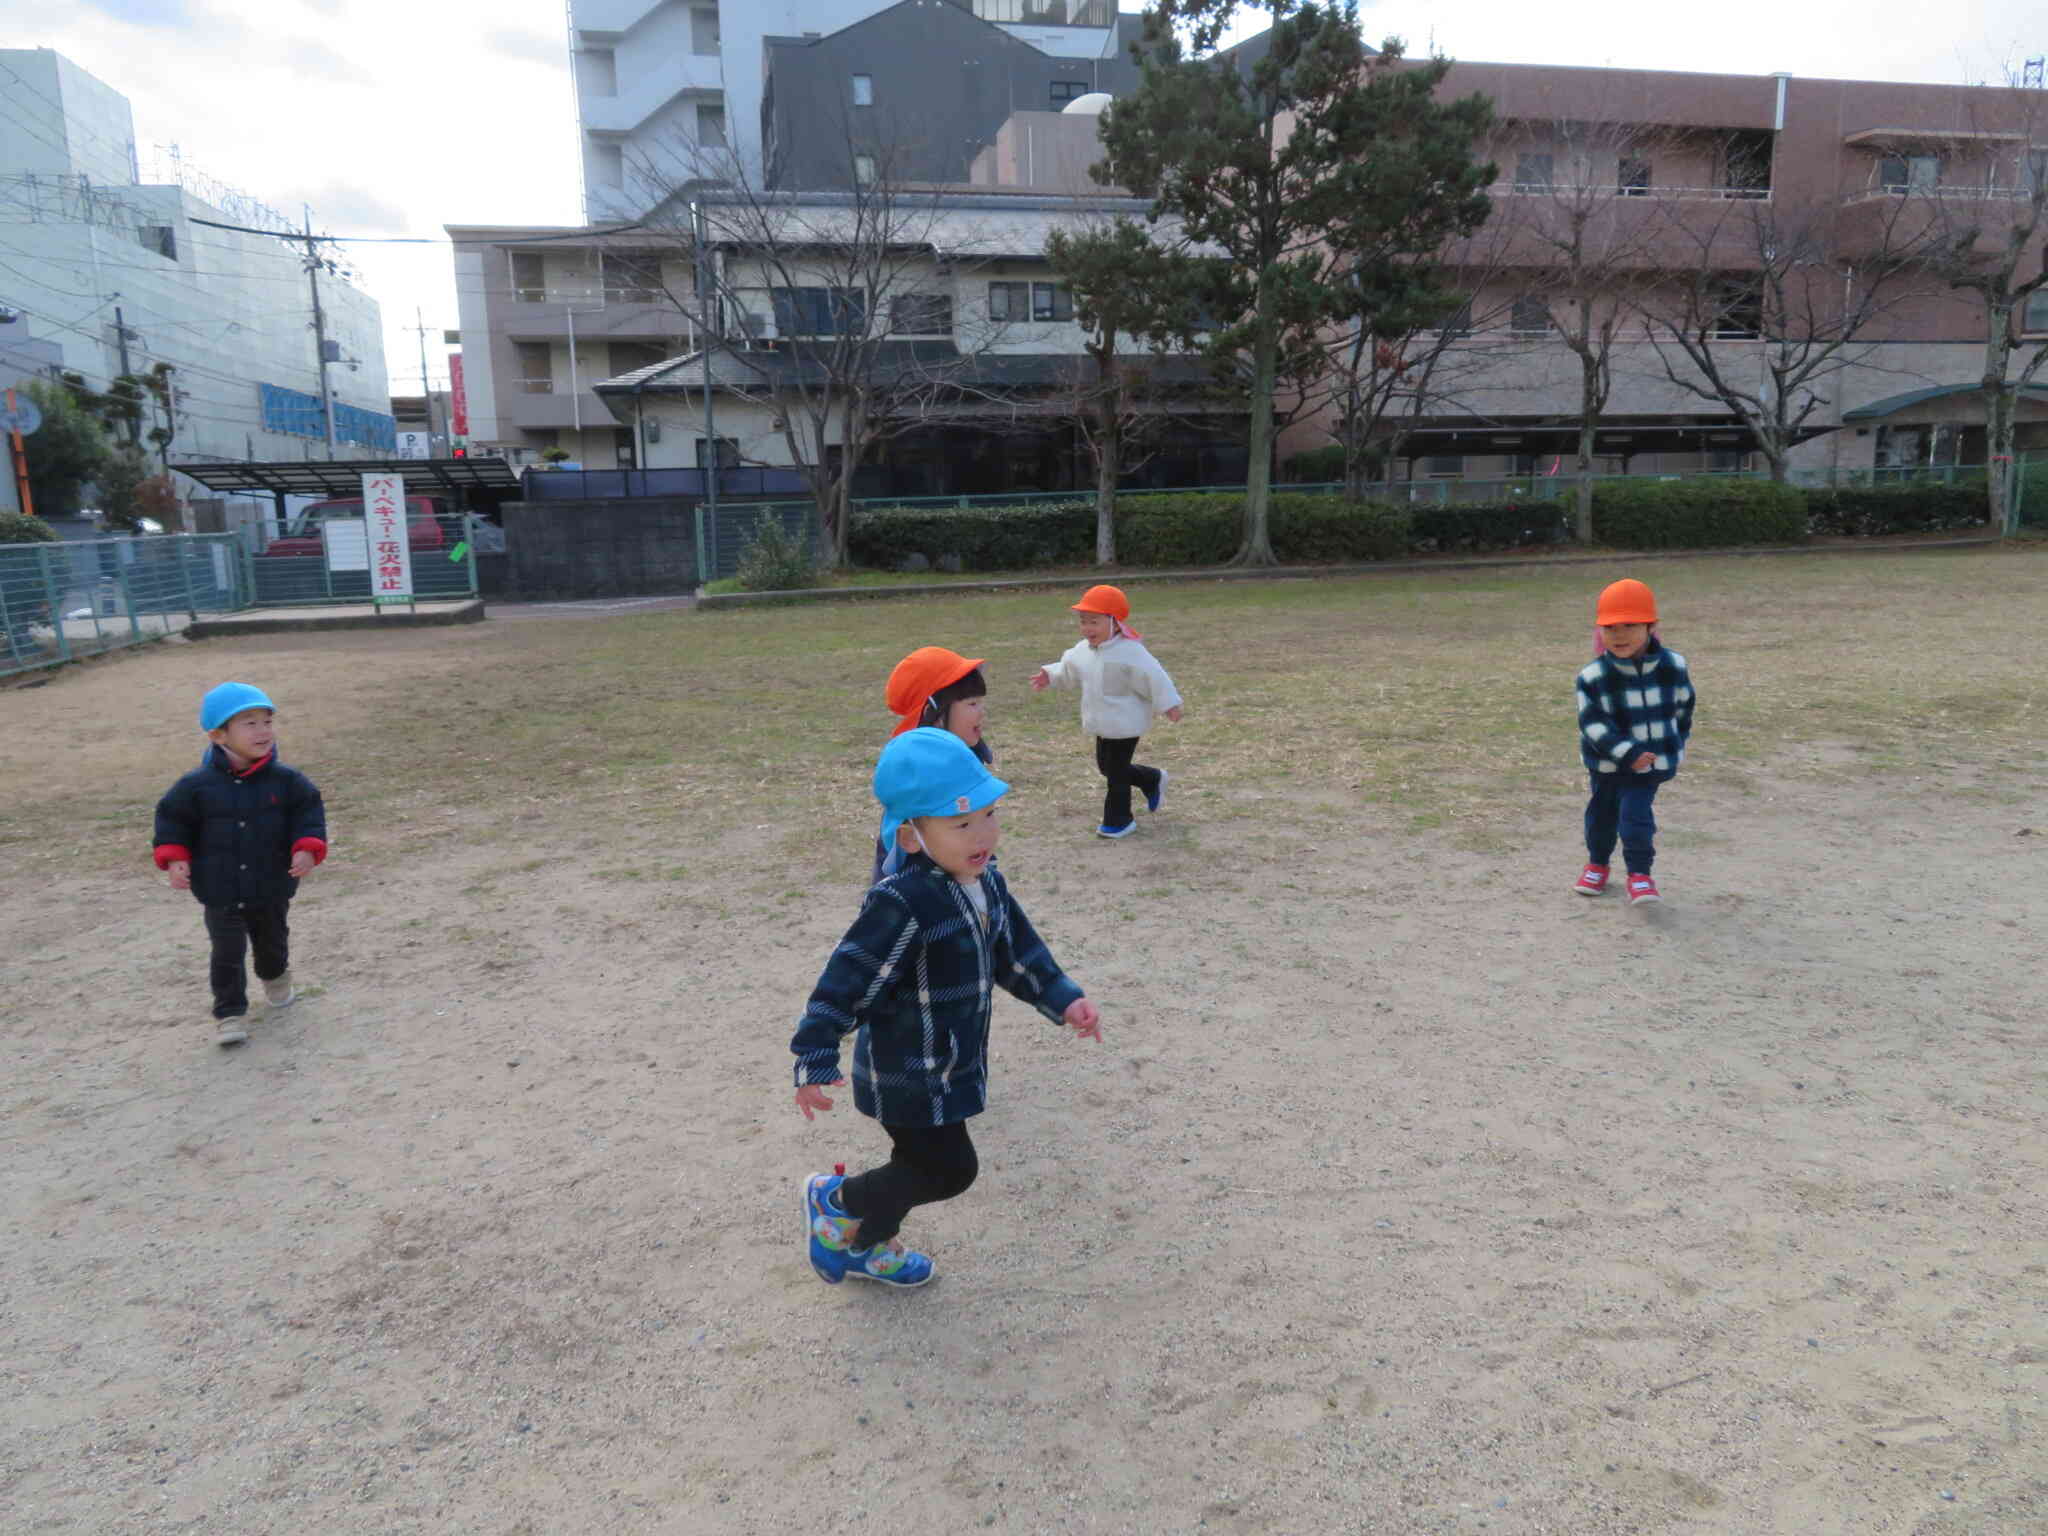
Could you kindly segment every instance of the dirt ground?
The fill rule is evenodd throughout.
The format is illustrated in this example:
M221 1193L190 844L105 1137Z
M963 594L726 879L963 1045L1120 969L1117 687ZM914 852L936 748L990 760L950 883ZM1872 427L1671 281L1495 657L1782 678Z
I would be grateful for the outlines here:
M13 1531L782 1532L842 1524L930 1532L2048 1533L2048 1156L2042 991L2048 826L2037 714L1968 740L1930 728L1873 756L1832 718L1762 763L1714 755L1711 671L1696 762L1661 799L1664 905L1574 899L1576 803L1567 717L1546 789L1515 806L1509 836L1475 837L1278 772L1204 782L1198 678L1186 733L1158 740L1177 789L1138 838L1102 845L1070 712L1021 703L1018 666L1054 640L1006 642L994 734L1020 801L1002 856L1021 901L1105 1013L1105 1044L1081 1044L999 999L992 1111L975 1122L980 1185L906 1228L942 1273L916 1294L822 1287L804 1262L798 1183L808 1170L871 1160L882 1138L850 1109L813 1128L788 1106L786 1036L858 893L860 781L811 816L793 811L775 767L649 760L629 774L548 711L614 687L580 620L404 635L173 643L0 696L0 966L7 1185L0 1276L0 1524ZM327 786L337 849L293 910L302 1001L231 1053L208 1045L200 914L146 865L149 805L197 751L188 711L206 685L279 678L286 753ZM644 686L744 694L745 673L692 670L704 615L619 619L658 662ZM878 681L904 640L902 616L865 615L847 675ZM855 765L876 721L850 711L825 744ZM1537 658L1561 696L1584 641L1580 630ZM763 647L804 620L749 619Z

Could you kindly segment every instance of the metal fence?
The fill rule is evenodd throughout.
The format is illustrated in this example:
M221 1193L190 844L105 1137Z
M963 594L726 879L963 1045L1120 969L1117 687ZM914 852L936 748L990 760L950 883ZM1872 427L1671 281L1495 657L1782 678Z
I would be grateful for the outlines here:
M347 605L372 602L369 570L331 570L316 529L295 529L287 537L269 538L261 528L246 527L236 535L250 606L266 607ZM476 558L480 544L489 540L502 549L502 530L465 513L438 513L430 521L418 519L412 528L410 553L415 597L421 601L446 601L474 597L478 592Z
M165 635L205 613L234 612L249 605L244 559L233 534L147 537L0 545L0 676L60 663Z

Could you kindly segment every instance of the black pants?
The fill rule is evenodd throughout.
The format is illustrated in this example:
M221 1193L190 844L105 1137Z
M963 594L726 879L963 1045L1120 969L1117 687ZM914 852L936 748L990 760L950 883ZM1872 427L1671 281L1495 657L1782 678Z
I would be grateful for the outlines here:
M1102 825L1118 829L1133 822L1131 791L1134 785L1149 798L1158 792L1160 781L1159 770L1132 761L1140 738L1096 738L1096 764L1107 781Z
M289 967L288 903L280 902L275 905L240 908L205 908L205 925L212 942L210 976L216 1020L244 1016L248 1006L244 957L253 948L254 968L259 980L270 980L285 974Z
M911 1207L954 1198L972 1186L978 1171L977 1156L964 1121L935 1126L883 1125L893 1144L889 1162L846 1179L839 1187L837 1199L848 1215L861 1219L856 1241L863 1249L894 1238Z

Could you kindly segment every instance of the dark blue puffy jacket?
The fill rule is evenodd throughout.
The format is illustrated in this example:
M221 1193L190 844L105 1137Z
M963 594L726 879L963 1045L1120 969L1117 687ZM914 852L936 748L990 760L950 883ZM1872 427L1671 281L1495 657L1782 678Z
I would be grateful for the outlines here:
M295 846L312 839L324 857L326 833L321 793L305 775L272 757L247 776L238 775L218 746L210 749L201 765L179 779L157 804L154 842L160 867L170 862L165 850L183 849L190 856L192 893L205 906L219 908L274 906L291 900L299 883L288 871Z

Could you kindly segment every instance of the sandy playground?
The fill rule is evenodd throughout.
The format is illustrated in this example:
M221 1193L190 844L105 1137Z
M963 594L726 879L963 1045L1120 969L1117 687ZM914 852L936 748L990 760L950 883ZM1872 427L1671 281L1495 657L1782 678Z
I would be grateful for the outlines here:
M2015 1533L2048 1531L2048 1069L2042 1024L2048 833L2038 637L2048 614L2048 553L1629 564L1656 584L1703 699L1692 760L1660 801L1662 907L1579 900L1569 687L1593 590L1618 569L1144 590L1138 618L1189 697L1189 720L1145 753L1175 770L1168 807L1124 844L1086 837L1098 800L1069 697L1032 701L1022 679L1066 643L1065 598L1032 595L755 614L500 622L434 633L173 643L0 694L0 995L7 1186L0 1278L0 1525L13 1532L966 1532ZM1083 1046L1001 998L979 1186L905 1228L942 1268L921 1293L821 1287L803 1260L799 1178L883 1145L849 1106L813 1128L789 1105L787 1036L814 974L859 898L882 675L910 644L979 641L992 662L991 734L1012 784L1003 867L1057 955L1104 1008L1105 1045ZM326 790L336 852L294 906L296 972L311 995L232 1053L209 1045L199 912L148 866L149 807L199 747L189 714L204 686L233 675L274 692L286 753Z

